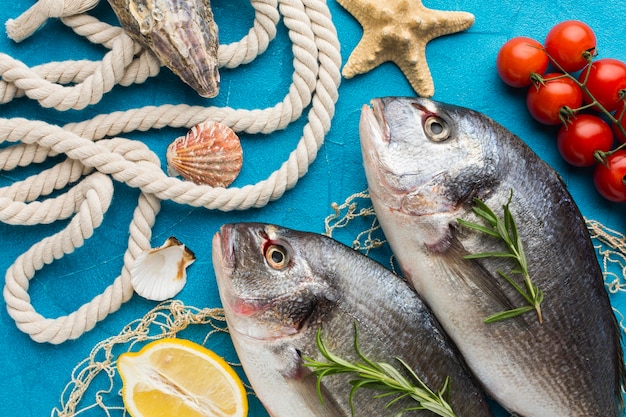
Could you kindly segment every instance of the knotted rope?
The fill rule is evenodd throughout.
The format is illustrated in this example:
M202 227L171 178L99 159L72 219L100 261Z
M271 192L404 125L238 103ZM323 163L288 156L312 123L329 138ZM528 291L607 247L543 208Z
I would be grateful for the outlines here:
M132 296L129 271L136 257L150 246L151 231L162 200L226 211L260 207L280 197L306 173L330 128L338 93L341 59L336 31L325 0L251 0L255 15L253 27L240 41L219 47L219 66L232 68L251 61L264 51L276 33L276 27L281 15L292 43L294 73L289 91L283 101L270 108L250 110L182 105L152 106L107 114L62 127L21 118L0 118L0 143L11 143L0 150L0 169L7 171L61 154L67 156L67 160L24 180L0 189L0 221L11 224L36 225L72 218L63 230L38 242L16 260L6 272L4 295L8 311L20 329L39 342L61 343L87 332ZM41 0L20 17L7 23L8 36L19 41L32 33L49 17L58 17L77 34L109 49L101 61L69 61L29 67L6 54L0 54L0 105L24 95L43 106L61 110L79 110L97 102L115 86L142 82L158 73L160 66L152 54L143 50L119 28L82 13L95 5L95 1ZM239 188L216 188L198 185L165 175L155 154L140 142L114 137L118 134L167 127L190 127L207 119L218 121L239 132L268 134L297 120L308 107L307 120L300 141L284 163L265 180ZM112 178L141 191L130 227L130 236L121 273L105 291L67 316L46 319L34 310L28 292L29 282L41 267L79 248L99 225L111 202L113 193ZM39 201L56 190L61 190L80 181L63 194Z

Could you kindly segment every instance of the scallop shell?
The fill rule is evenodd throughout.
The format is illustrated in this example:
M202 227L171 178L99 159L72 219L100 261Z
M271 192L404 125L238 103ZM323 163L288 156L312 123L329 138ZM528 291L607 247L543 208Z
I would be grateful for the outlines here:
M133 39L154 53L158 60L176 74L183 81L192 87L200 96L208 98L215 97L219 91L218 49L219 45L217 28L209 0L108 0L122 27Z
M195 261L195 254L174 237L169 237L161 247L142 252L135 260L130 273L132 286L137 294L149 300L162 301L173 297L181 291L186 282L186 268Z
M243 151L238 137L232 129L218 122L206 121L195 126L184 136L178 138L169 145L166 156L169 175L178 175L197 184L206 184L215 187L226 187L232 183L241 171Z

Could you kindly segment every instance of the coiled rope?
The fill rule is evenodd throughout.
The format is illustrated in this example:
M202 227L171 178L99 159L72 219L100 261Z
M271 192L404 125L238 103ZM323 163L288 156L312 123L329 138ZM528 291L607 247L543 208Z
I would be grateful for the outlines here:
M21 118L0 118L0 143L9 142L8 146L0 149L0 169L5 171L39 162L59 154L68 156L65 161L28 178L0 189L0 222L19 225L45 224L71 218L63 230L38 242L18 258L7 270L3 294L10 314L19 329L38 342L60 343L79 337L131 298L133 293L129 272L135 258L143 251L149 249L152 230L162 200L225 211L261 207L279 198L307 172L330 128L338 95L341 59L336 31L325 0L251 0L255 15L253 27L240 41L219 47L219 66L231 68L252 61L267 48L276 35L276 27L281 15L292 43L294 73L289 91L283 101L270 108L250 110L182 105L151 106L106 114L62 127ZM79 110L98 102L115 86L142 82L158 73L160 66L153 55L131 40L121 28L109 25L83 13L97 4L97 0L40 0L21 16L7 23L7 34L17 42L29 36L49 17L58 17L77 34L109 49L101 61L70 61L29 67L8 55L0 54L0 105L19 97L26 96L43 106L60 110ZM307 119L300 141L284 163L265 180L239 188L214 188L169 177L161 169L158 157L141 142L114 137L119 134L167 127L189 127L208 119L220 122L239 132L267 134L286 127L307 109ZM101 223L113 197L113 178L141 191L129 228L130 235L121 273L104 292L66 316L48 319L35 311L28 294L29 282L40 269L83 245ZM63 190L71 184L69 191L41 200L57 190Z

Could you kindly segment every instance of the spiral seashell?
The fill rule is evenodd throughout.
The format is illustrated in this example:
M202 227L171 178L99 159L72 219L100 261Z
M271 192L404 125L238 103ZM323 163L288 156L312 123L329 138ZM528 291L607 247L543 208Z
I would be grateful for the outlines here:
M220 123L212 121L207 121L197 125L190 129L186 136L179 137L168 146L166 157L169 175L178 175L197 184L204 184L216 187L226 187L234 181L241 170L243 153L239 138L232 129Z
M207 98L215 97L219 91L218 49L219 45L217 28L209 0L108 0L122 27L133 39L154 53L160 62L174 72L179 78L190 86L201 96Z

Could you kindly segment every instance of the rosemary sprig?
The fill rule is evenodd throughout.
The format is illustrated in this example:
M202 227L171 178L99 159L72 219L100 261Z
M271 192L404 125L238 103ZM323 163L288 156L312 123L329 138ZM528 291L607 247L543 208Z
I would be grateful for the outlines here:
M323 403L321 391L321 379L327 376L337 374L354 374L355 378L349 382L352 386L349 397L349 401L352 415L354 417L355 409L353 399L357 390L362 388L382 391L373 398L380 398L394 396L386 405L386 408L404 398L412 398L417 404L413 407L404 408L397 413L395 417L399 417L405 412L413 410L429 410L439 416L446 417L457 417L446 399L449 397L449 378L446 377L443 387L436 393L429 389L425 384L407 364L398 357L396 359L404 370L409 374L410 379L403 376L400 371L389 364L384 362L374 362L363 355L359 348L357 327L355 322L355 332L354 349L362 362L352 363L330 352L325 345L321 337L321 329L317 330L316 339L317 346L320 352L328 362L317 361L304 356L304 365L310 368L317 377L317 390L319 398Z
M486 221L487 226L466 221L462 219L457 219L459 223L465 226L502 240L506 245L508 252L488 252L466 255L464 259L474 259L492 257L511 258L516 261L518 268L513 270L508 274L500 270L496 271L526 300L528 304L524 306L496 313L486 318L484 323L491 323L511 318L535 310L540 324L543 320L540 306L544 297L544 292L532 283L528 269L528 265L522 242L513 217L509 208L513 194L512 190L507 202L503 207L504 219L499 218L484 202L477 198L473 199L474 205L473 210L476 215ZM524 286L520 286L511 278L510 274L522 274Z

